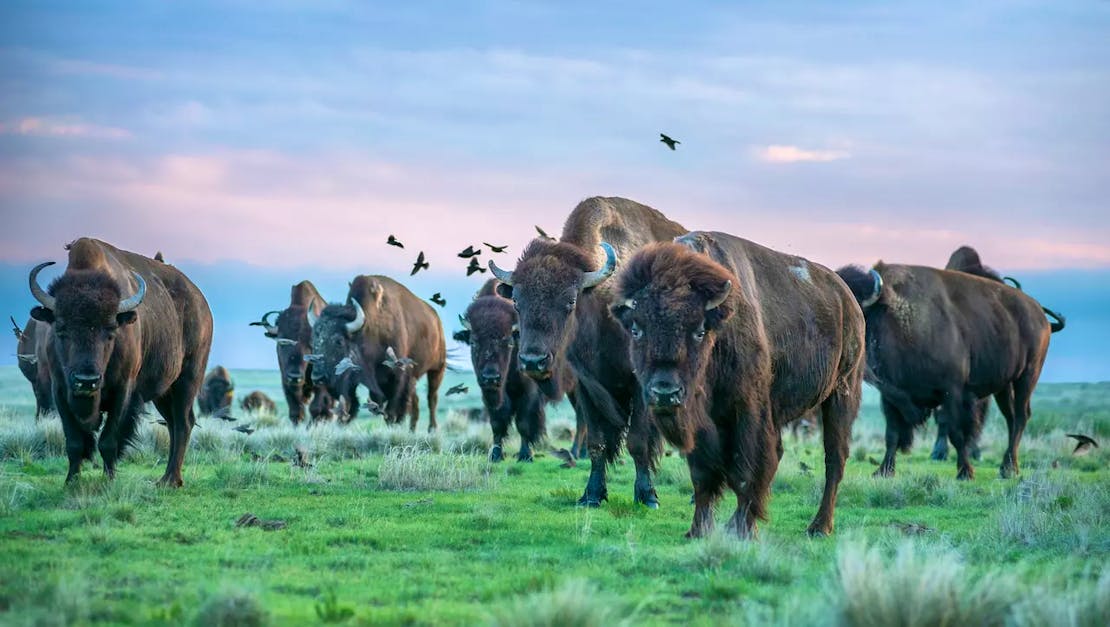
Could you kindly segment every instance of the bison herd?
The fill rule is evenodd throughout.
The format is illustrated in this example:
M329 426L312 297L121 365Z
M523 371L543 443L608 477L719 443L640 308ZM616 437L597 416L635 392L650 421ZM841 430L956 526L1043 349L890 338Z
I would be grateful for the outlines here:
M721 232L691 231L652 208L623 198L587 198L570 213L559 239L540 237L529 243L512 271L488 262L492 276L469 304L453 337L470 347L473 369L493 434L490 461L501 461L510 424L521 434L517 461L530 461L545 437L545 406L568 396L578 420L570 459L589 456L590 474L578 504L595 507L608 498L607 469L626 448L635 463L634 501L653 508L660 506L652 478L665 440L689 463L695 513L687 536L703 536L713 528L713 508L727 487L737 499L727 528L738 537L751 537L766 514L772 481L783 452L781 432L804 417L821 427L826 469L823 496L808 533L829 535L864 380L877 387L886 424L886 454L875 475L893 476L897 452L909 449L916 428L935 415L939 435L932 456L943 459L952 443L960 479L972 479L979 435L992 396L1010 431L1000 471L1003 478L1019 473L1019 445L1052 333L1063 329L1064 319L1022 292L1018 283L984 266L973 248L958 248L944 269L879 262L870 268L847 266L837 270ZM23 330L15 324L20 368L33 387L39 416L53 409L61 416L72 481L97 448L110 478L147 401L164 417L170 434L170 456L161 483L180 487L182 463L198 406L204 415L229 412L234 386L223 367L204 373L212 338L212 316L202 293L175 267L90 238L68 245L68 267L44 290L36 278L47 262L30 270L29 287L38 304ZM428 428L435 431L438 396L448 357L443 327L433 308L391 277L355 276L344 301L329 304L308 280L293 286L289 304L254 321L274 343L291 423L333 419L349 423L363 406L390 424L419 422L418 378L427 377ZM255 392L242 401L244 409L274 411L274 403ZM369 395L362 405L356 392L361 384Z

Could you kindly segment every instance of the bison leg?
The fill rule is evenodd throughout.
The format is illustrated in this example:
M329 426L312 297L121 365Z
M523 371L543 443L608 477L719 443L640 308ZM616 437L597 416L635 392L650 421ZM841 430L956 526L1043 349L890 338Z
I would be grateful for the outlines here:
M948 454L948 426L941 418L938 413L937 420L937 435L932 452L931 451L930 459L938 461L943 461L947 460Z
M974 469L970 463L969 448L974 430L973 425L974 397L961 390L949 392L937 418L948 422L948 428L949 438L957 454L957 480L974 480Z
M768 410L763 408L746 410L741 413L734 438L737 447L734 456L725 463L727 483L736 495L737 505L736 510L726 526L727 531L742 539L750 539L756 534L756 519L766 519L766 504L770 494L771 484L779 462L776 440L779 436Z
M897 405L884 394L881 398L881 408L884 415L886 426L885 438L886 450L883 460L878 469L872 474L876 477L891 477L895 476L896 456L898 449L907 450L912 443L912 426Z
M621 428L605 420L603 413L593 405L593 401L585 391L583 385L578 385L575 396L576 412L583 417L588 427L589 454L591 465L590 475L584 493L578 501L578 506L599 507L601 501L607 500L607 465L616 459L621 443Z
M72 416L64 402L59 402L58 407L66 443L66 448L69 465L68 471L65 481L68 484L78 479L82 462L86 459L91 459L96 448L95 438L93 434L84 429Z
M688 538L699 538L709 534L714 527L713 510L721 494L725 479L721 470L723 466L719 437L715 429L711 428L695 433L695 446L691 453L685 456L694 488L694 493L691 501L695 507L690 530L684 535Z
M827 536L833 532L835 508L839 484L843 478L845 466L848 457L851 427L858 413L860 398L858 379L856 385L850 387L848 393L842 394L838 392L825 401L822 406L822 434L825 456L825 486L820 506L816 516L807 529L809 536Z
M165 473L157 482L161 485L172 487L183 487L183 480L181 472L192 428L195 423L195 418L192 405L192 394L182 386L176 385L170 389L168 401L165 397L156 402L156 406L166 419L169 427L170 435L170 450Z
M446 367L437 370L429 371L426 376L427 378L427 399L429 414L429 425L428 429L429 433L435 432L438 428L437 419L438 397L438 391L446 372Z
M303 420L305 411L304 406L304 401L302 397L302 386L299 384L291 384L287 381L283 383L283 391L286 398L289 411L289 417L293 425L296 426Z
M515 419L516 427L521 439L521 446L517 458L517 462L533 462L532 448L540 441L544 434L544 427L545 419L543 397L535 390L524 399L521 407L517 407Z
M658 497L652 481L652 473L655 468L656 458L661 447L661 436L655 422L649 418L641 393L633 393L632 409L627 437L627 448L634 461L636 472L634 487L634 502L642 504L652 509L657 509L659 505Z
M141 410L141 400L132 397L129 389L118 394L107 416L98 441L98 448L102 458L104 471L110 480L115 477L116 465L122 448L130 438L134 431L136 416Z
M416 393L414 383L409 383L408 400L408 410L410 421L410 432L414 432L419 419L419 399Z
M511 407L509 399L507 397L504 403L499 407L495 409L491 409L487 406L493 437L493 445L490 452L489 458L491 462L499 462L503 460L503 441L507 435L511 417Z
M1018 452L1020 441L1031 414L1031 407L1030 402L1032 393L1039 375L1038 371L1028 370L1012 385L1012 419L1008 419L1008 445L1000 469L1000 474L1004 479L1020 474ZM1000 410L1003 402L999 401Z
M588 448L587 444L588 436L588 430L584 420L580 417L576 417L576 427L572 442L571 455L573 459L583 459L588 457Z

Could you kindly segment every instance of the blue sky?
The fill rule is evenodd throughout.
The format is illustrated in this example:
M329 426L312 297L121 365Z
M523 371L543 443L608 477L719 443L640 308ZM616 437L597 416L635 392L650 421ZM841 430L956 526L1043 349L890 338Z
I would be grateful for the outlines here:
M389 232L430 254L432 271L413 286L418 295L445 292L451 321L480 281L464 279L455 251L486 239L519 252L537 223L554 233L576 201L591 195L622 195L653 205L689 227L726 231L833 266L887 260L940 265L957 245L974 244L989 263L1026 278L1027 289L1069 314L1069 330L1055 337L1047 377L1109 379L1106 287L1110 282L1110 43L1110 1L979 2L973 6L877 2L498 2L473 3L223 2L5 2L0 7L0 233L0 300L25 317L28 297L19 275L40 259L62 259L61 244L86 233L149 255L159 248L205 286L220 324L213 358L232 366L268 366L273 349L244 326L252 313L280 305L294 281L312 278L334 299L357 272L407 276L410 254L382 245ZM673 154L656 141L661 130L684 142ZM0 343L0 363L12 363L11 351Z

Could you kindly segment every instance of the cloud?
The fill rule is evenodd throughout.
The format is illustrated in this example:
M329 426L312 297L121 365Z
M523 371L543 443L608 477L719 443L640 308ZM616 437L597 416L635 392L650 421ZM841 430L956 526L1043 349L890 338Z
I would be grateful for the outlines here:
M75 121L69 121L40 117L25 117L11 122L0 122L0 134L49 137L107 139L113 140L128 139L132 137L132 133L125 129L116 127L91 124Z
M757 150L757 158L762 161L770 163L828 162L847 159L851 156L847 151L839 150L810 150L788 145L769 145Z

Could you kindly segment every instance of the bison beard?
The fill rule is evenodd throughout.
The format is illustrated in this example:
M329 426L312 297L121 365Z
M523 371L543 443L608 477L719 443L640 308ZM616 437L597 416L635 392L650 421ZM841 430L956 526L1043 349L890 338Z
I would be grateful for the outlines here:
M876 476L893 476L897 450L908 450L913 440L913 428L926 420L931 412L937 411L938 427L945 429L957 453L958 479L971 479L974 474L969 455L971 446L982 425L983 415L976 406L980 399L993 396L1008 424L1009 442L999 471L1004 478L1019 472L1018 453L1020 439L1030 415L1030 399L1046 355L1051 330L1040 305L1026 295L999 282L965 273L915 266L878 263L870 272L883 278L876 293L853 290L864 311L867 330L867 377L879 390L887 429L886 438L887 452ZM849 286L860 285L868 273L857 267L845 267L837 271Z
M808 530L811 535L831 534L837 490L846 464L851 426L858 411L863 362L863 322L859 308L842 282L828 269L723 233L693 232L668 243L648 245L635 254L619 277L619 299L613 310L632 338L632 357L646 407L668 441L685 451L694 487L695 512L688 537L701 537L713 528L713 507L726 486L736 494L737 506L727 528L741 538L754 535L756 519L765 519L771 483L781 456L780 429L815 407L820 407L826 462L826 483L820 507Z
M32 294L41 305L32 309L32 317L51 326L45 354L49 362L53 392L64 431L69 462L67 482L77 478L83 460L93 457L94 447L99 449L107 476L113 477L118 458L132 437L143 403L151 401L166 420L170 435L170 455L160 484L182 486L181 469L194 420L193 403L202 382L212 336L212 317L202 293L176 268L86 237L70 244L68 269L44 291L37 283L37 274L47 263L33 269L28 280Z

